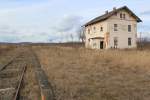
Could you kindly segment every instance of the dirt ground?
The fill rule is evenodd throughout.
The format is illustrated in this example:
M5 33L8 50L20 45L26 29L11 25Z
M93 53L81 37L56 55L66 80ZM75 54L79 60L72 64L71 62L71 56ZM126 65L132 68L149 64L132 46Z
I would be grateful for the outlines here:
M52 84L55 91L55 95L57 100L150 100L150 51L148 50L138 51L140 50L112 50L104 51L94 50L90 50L82 48L63 47L55 46L35 46L34 49L39 58L43 68L48 76L49 80Z

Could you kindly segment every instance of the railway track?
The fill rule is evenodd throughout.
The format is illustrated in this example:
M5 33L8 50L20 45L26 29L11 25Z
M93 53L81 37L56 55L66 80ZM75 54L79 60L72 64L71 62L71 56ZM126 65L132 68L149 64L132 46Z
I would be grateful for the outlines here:
M30 48L31 53L32 51L32 56L33 62L35 66L35 68L36 78L39 84L40 92L41 96L41 100L55 100L55 96L53 88L51 84L48 80L48 78L41 66L41 65L37 56L34 51Z
M22 88L21 86L22 86L23 81L27 67L30 64L28 63L32 63L35 74L35 77L38 84L40 97L42 97L38 100L55 100L54 92L51 84L48 80L48 79L43 69L42 68L37 56L36 55L30 47L29 48L25 47L27 48L20 49L18 50L22 52L18 52L16 56L9 59L8 62L0 66L0 100L22 100L21 96L23 95L19 94ZM28 98L24 99L26 100ZM34 100L34 98L32 99Z
M12 59L7 62L9 63L7 63L2 66L1 65L0 74L0 100L18 100L19 94L19 90L20 90L23 79L23 77L25 73L26 67L26 63L24 59L24 55L23 54L21 55L18 56L18 55Z

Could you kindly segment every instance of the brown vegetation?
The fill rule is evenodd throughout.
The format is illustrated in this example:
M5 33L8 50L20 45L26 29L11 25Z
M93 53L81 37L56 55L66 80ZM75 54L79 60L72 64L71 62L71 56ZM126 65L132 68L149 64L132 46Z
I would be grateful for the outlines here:
M50 82L52 83L55 90L55 95L57 100L149 100L150 98L149 92L150 90L150 51L148 50L138 51L140 50L112 50L104 51L94 50L90 50L82 48L63 47L57 46L52 47L46 46L36 46L34 48L41 62L43 68L46 72L48 76Z
M0 55L2 55L6 53L8 53L8 51L11 51L16 48L16 46L4 45L0 45Z

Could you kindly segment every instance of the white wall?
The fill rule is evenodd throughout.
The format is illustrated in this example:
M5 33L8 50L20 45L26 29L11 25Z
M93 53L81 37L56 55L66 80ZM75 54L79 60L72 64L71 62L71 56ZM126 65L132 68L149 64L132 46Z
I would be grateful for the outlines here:
M90 40L91 43L90 44L88 40L89 38L100 37L104 37L104 34L108 31L108 27L107 24L108 26L107 21L102 21L104 22L100 22L89 26L85 27L86 41L86 43L85 44L87 48L95 48L93 46L93 42L94 41ZM103 31L101 33L100 28L101 27L103 27ZM90 34L88 34L88 29L90 29ZM94 26L96 29L96 31L94 31ZM97 41L99 40L94 40Z
M110 43L109 48L114 46L114 37L118 37L118 48L136 48L137 45L136 42L137 26L137 23L135 19L126 12L125 11L122 11L118 12L117 16L113 15L115 16L113 16L109 19L108 19L107 23L108 21L108 28L110 35ZM124 20L120 19L120 13L125 13L126 15L126 19ZM128 38L132 38L132 45L130 46L128 46ZM118 24L118 31L114 31L114 24ZM128 25L131 25L131 32L128 32Z

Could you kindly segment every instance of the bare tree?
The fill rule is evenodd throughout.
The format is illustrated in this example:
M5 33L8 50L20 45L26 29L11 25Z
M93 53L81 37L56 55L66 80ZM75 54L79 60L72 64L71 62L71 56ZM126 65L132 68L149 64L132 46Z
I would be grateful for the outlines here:
M83 44L85 40L85 32L84 27L82 27L78 29L80 30L77 31L77 34L79 41L81 40Z
M72 41L72 43L74 39L73 34L70 34L70 37Z

